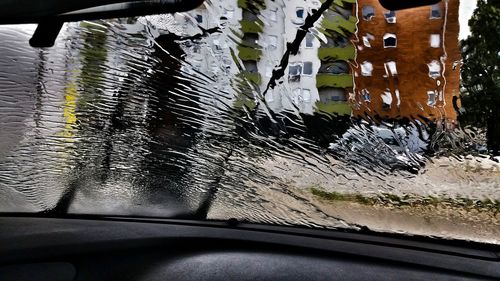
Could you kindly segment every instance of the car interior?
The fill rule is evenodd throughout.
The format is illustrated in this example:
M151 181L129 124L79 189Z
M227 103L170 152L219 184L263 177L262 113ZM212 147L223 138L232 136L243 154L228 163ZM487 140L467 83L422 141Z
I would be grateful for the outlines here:
M499 266L500 260L498 247L457 241L434 241L430 238L375 234L366 231L352 232L304 229L299 228L241 223L235 220L223 222L182 221L160 219L71 217L67 218L33 217L1 217L0 231L1 272L2 280L26 281L31 280L234 280L494 280L500 277Z

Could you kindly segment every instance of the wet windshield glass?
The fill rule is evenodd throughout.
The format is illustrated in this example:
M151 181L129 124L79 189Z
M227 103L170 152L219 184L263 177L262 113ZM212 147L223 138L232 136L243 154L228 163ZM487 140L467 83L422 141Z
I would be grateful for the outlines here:
M120 19L66 23L52 48L31 48L28 43L36 25L0 26L0 120L0 211L5 213L88 214L219 220L235 219L255 223L328 228L368 229L384 232L393 232L500 243L500 109L500 13L498 0L476 1L443 0L438 5L395 11L385 10L377 0L276 1L213 0L190 12Z

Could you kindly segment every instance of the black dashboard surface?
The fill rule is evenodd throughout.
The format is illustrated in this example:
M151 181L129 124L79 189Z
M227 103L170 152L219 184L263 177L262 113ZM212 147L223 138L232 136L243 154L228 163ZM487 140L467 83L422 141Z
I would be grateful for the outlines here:
M434 244L430 241L413 241L404 239L352 233L240 224L232 227L222 223L169 222L158 220L141 221L115 218L101 219L68 219L13 217L0 218L0 280L32 281L53 280L221 280L482 280L500 280L500 264L497 247L489 246Z

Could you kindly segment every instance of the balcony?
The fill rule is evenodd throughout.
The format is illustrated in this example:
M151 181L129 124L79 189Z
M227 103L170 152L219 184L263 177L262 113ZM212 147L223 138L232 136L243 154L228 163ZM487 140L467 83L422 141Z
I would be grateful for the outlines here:
M324 112L329 114L346 115L351 115L352 110L351 107L348 102L338 102L333 101L329 102L325 102L327 103L322 102L318 102L315 104L316 108L317 111Z
M251 33L255 34L260 33L263 31L263 27L261 22L257 21L244 20L240 20L241 31L244 33Z
M355 58L355 50L354 48L351 44L350 46L343 48L334 48L336 47L328 48L319 48L318 53L318 57L323 61L335 61L340 60L347 61L351 60Z
M254 48L250 47L242 46L238 46L237 48L239 53L238 54L239 58L244 61L258 61L260 58L262 54L262 51L259 49Z
M265 2L262 0L237 0L237 4L238 8L239 8L247 10L264 10L266 7Z
M239 76L246 80L256 84L260 84L261 82L261 77L260 73L256 72L250 72L244 71L246 72L241 72Z
M236 108L241 108L245 107L251 110L253 110L256 106L256 104L254 100L250 98L243 95L240 96L239 95L233 103L233 107Z
M348 74L340 74L336 75L332 74L323 74L321 73L316 76L316 84L317 88L331 87L336 88L346 88L353 87L353 79L352 75Z

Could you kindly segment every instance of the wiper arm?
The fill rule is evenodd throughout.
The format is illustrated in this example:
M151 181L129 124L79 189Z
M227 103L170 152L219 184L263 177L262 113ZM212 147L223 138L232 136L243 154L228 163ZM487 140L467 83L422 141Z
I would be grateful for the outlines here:
M231 148L227 155L224 157L223 162L219 167L217 172L217 176L213 182L209 186L209 188L198 208L194 213L192 219L202 220L206 220L211 207L215 199L218 192L221 180L224 173L225 167L233 153L233 149Z

